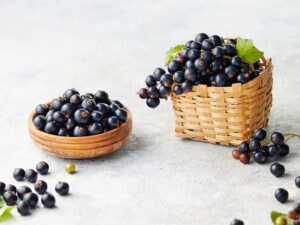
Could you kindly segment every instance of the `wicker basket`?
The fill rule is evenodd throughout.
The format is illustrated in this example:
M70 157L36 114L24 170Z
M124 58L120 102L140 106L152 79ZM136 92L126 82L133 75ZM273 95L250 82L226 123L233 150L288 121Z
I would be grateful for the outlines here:
M94 135L79 137L66 137L55 135L49 134L45 132L38 130L34 125L32 121L35 113L34 111L29 115L28 121L29 133L32 140L38 147L44 150L48 153L52 155L64 158L77 159L84 159L93 158L108 154L113 152L120 148L129 138L131 134L132 128L132 119L131 114L128 108L126 108L127 114L127 121L119 127L104 133Z
M208 87L205 85L194 86L191 92L187 92L181 95L171 94L173 109L175 116L175 134L180 137L185 138L212 143L226 145L238 145L243 141L248 139L256 129L267 126L272 104L272 86L273 82L272 73L273 67L271 59L262 58L262 65L264 69L258 77L245 84L236 83L229 87Z

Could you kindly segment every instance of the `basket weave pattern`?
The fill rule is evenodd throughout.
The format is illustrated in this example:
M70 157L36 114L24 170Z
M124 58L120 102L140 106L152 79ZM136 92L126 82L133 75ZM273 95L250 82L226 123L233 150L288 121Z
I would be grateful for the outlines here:
M271 59L263 60L264 69L258 77L245 84L236 83L229 87L208 87L205 85L194 86L191 92L187 92L181 95L171 94L171 96L175 118L175 134L180 137L218 144L227 145L238 145L243 141L249 139L256 129L267 126L272 104L272 86L273 82L272 73L273 67Z

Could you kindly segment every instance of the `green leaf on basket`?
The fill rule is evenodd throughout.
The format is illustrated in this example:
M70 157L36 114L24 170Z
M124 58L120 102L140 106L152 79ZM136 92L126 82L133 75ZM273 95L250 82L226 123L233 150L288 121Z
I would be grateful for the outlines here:
M166 63L171 61L175 59L175 54L180 52L185 46L185 44L179 44L175 46L170 48L165 54L165 59Z
M285 217L287 221L287 224L285 225L292 225L294 224L293 220L288 217L288 215L280 212L274 211L272 211L271 214L271 219L274 225L276 225L276 219L281 216Z
M14 207L15 206L7 206L9 207L1 208L0 213L0 223L12 217L12 214L10 213L11 211Z
M252 64L256 62L262 57L264 53L263 52L258 50L254 45L252 40L250 39L244 39L240 37L237 37L237 45L236 43L237 54L242 60L250 64Z

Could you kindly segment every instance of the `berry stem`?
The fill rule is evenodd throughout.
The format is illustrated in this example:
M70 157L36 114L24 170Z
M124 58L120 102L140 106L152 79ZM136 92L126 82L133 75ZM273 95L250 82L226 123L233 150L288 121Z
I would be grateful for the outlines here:
M284 134L285 137L287 137L285 141L285 143L291 139L295 137L296 137L300 139L300 135L298 134L290 133Z

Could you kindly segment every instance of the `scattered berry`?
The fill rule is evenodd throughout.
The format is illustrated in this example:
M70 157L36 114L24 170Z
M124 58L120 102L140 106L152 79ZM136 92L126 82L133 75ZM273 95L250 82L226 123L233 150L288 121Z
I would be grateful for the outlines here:
M31 169L27 169L25 172L25 178L28 182L33 183L35 183L37 179L38 174L35 170Z
M30 192L31 193L26 193L23 198L23 201L29 204L30 207L33 208L37 205L38 201L38 195L36 193Z
M32 192L31 188L30 188L27 186L24 185L17 188L17 196L21 199L23 199L24 195L28 193Z
M17 189L15 185L10 184L6 184L4 190L4 192L9 191L16 193L17 191Z
M239 149L235 149L232 151L232 155L234 159L239 159L241 154L240 150Z
M264 164L266 162L268 158L268 154L262 151L258 151L256 152L255 152L253 156L254 156L253 159L254 157L254 161L260 164Z
M48 193L47 193L43 195L41 199L42 204L47 208L53 208L55 206L55 202L56 202L55 198L52 194Z
M22 216L29 215L30 213L30 209L31 209L30 205L26 202L22 200L18 202L17 205L17 210Z
M279 177L283 176L285 172L285 167L281 164L276 162L272 164L271 163L270 170L270 171L274 176Z
M278 188L275 192L275 198L281 203L285 203L288 199L289 195L287 190L283 188Z
M48 186L46 182L42 180L39 180L35 182L34 187L35 191L39 194L45 194L47 190Z
M242 220L238 219L234 219L230 224L231 225L244 225L244 222Z
M36 168L37 172L41 174L41 175L45 175L47 174L49 170L49 166L48 163L47 163L44 161L39 161L41 162L37 163Z
M250 155L249 154L245 152L246 153L241 153L239 158L240 162L242 162L244 164L248 164L250 161Z
M55 191L59 194L63 196L68 194L69 192L69 184L65 182L58 182L55 187Z
M295 184L299 189L300 187L300 176L297 176L295 179Z
M23 181L25 177L25 170L21 168L15 168L13 172L13 176L15 179L15 180L19 181Z

